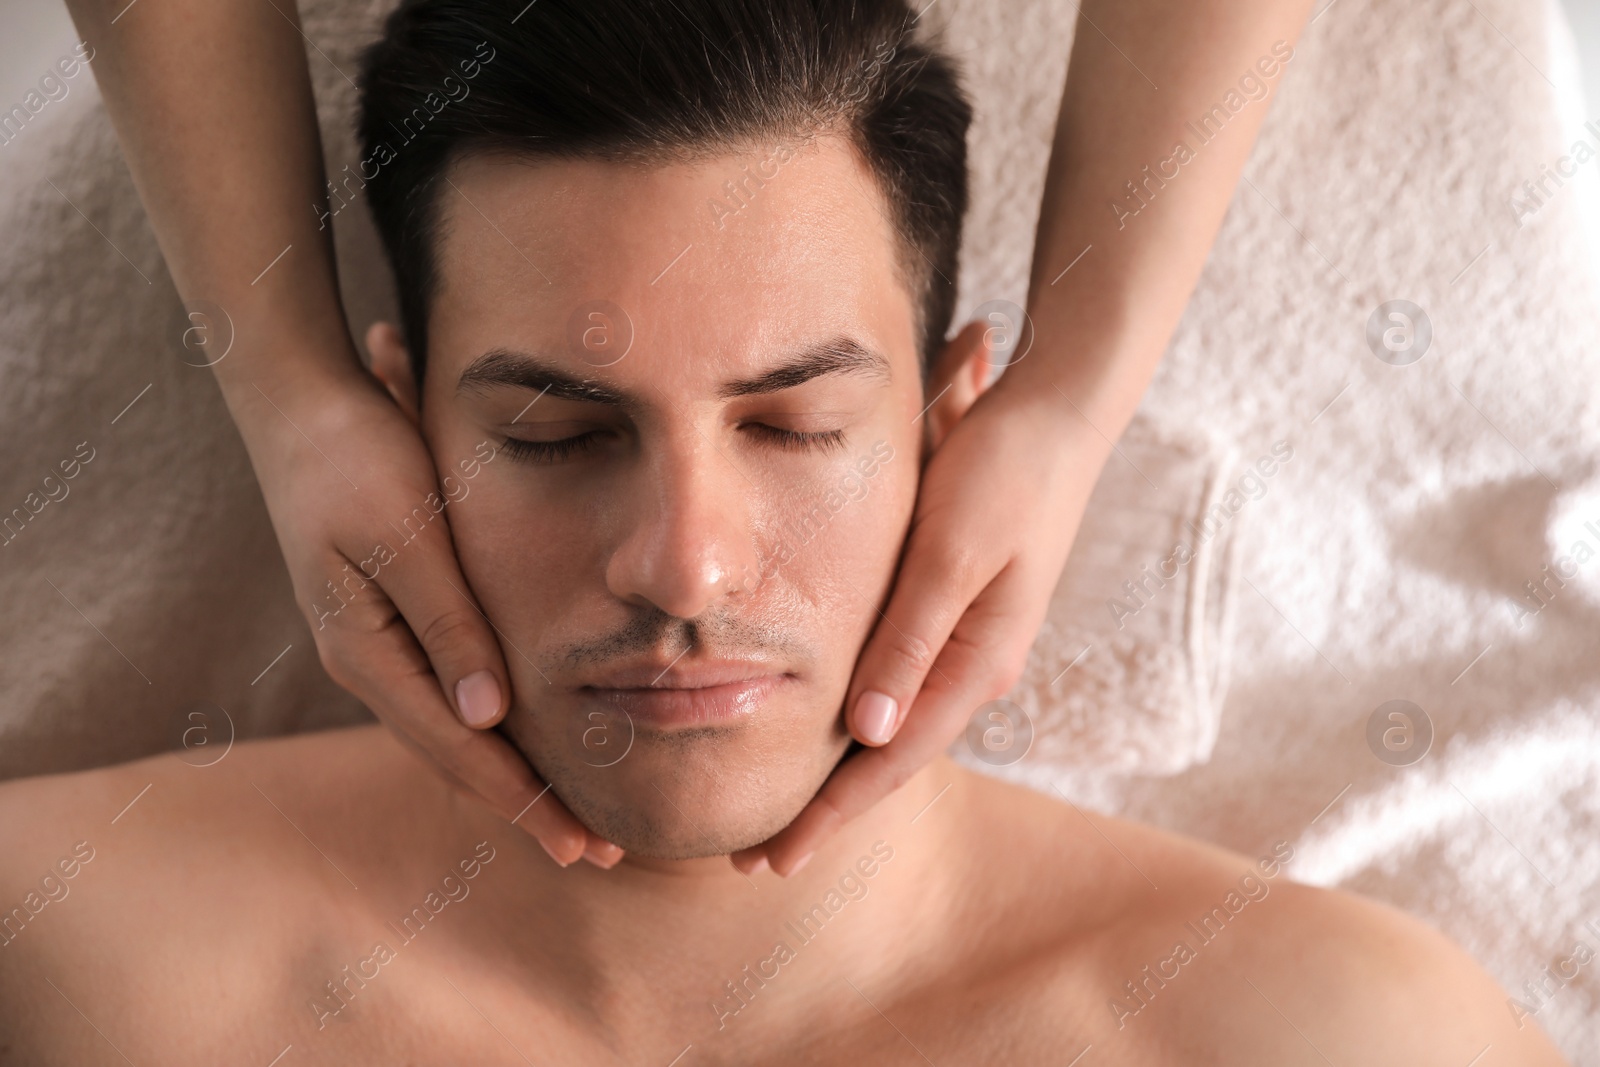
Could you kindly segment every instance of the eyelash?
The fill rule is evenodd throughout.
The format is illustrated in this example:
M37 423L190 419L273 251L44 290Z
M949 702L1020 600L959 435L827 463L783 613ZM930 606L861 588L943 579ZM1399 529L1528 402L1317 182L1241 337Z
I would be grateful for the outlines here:
M506 438L502 447L513 459L536 464L552 464L588 449L601 431L591 431L574 437L548 442L535 442L512 438ZM843 445L844 433L843 429L806 433L758 424L751 424L773 443L787 451L798 451L813 447L827 453Z
M781 448L797 451L808 448L816 448L825 452L830 452L843 445L844 433L842 429L808 433L793 431L761 424L751 424Z
M551 464L587 448L596 432L592 431L575 437L549 442L534 442L513 438L505 438L503 449L515 460L537 464Z

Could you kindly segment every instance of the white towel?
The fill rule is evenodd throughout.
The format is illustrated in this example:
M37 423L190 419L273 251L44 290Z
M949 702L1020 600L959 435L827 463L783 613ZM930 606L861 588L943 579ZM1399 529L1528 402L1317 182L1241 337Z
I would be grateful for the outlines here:
M1236 549L1255 489L1239 490L1234 452L1203 441L1164 440L1143 422L1132 424L1095 488L1043 626L1019 682L1008 696L1032 721L1033 747L1026 758L1055 767L1162 775L1173 774L1210 757L1227 686L1231 647L1228 628L1236 578ZM1248 486L1272 484L1258 476Z

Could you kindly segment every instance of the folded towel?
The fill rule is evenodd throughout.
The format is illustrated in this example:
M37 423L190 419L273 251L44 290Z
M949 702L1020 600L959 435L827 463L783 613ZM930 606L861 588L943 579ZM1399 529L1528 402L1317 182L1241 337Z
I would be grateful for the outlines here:
M1033 745L1024 758L1036 765L1167 776L1208 758L1215 741L1229 670L1229 632L1240 528L1248 519L1250 497L1235 484L1235 453L1202 440L1168 440L1137 419L1123 438L1096 485L1045 620L1020 679L1006 698L1026 712ZM991 765L1025 755L1008 750L968 754Z

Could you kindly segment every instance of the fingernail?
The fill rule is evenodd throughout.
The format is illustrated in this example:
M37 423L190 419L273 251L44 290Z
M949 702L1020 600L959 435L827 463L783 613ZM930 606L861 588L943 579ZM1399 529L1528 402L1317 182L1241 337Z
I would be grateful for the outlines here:
M543 840L539 840L540 845L558 866L564 868L569 865L561 859Z
M485 669L466 676L458 682L455 690L458 709L463 721L470 726L480 726L493 719L500 709L501 696L500 687L494 675Z
M812 857L813 853L807 853L800 858L790 869L785 877L791 876L803 869Z
M756 859L746 874L753 875L769 869L769 862L767 857L764 853Z
M891 739L897 712L897 702L892 698L880 692L869 690L862 693L857 702L855 710L855 724L862 737L875 744L885 744Z
M623 854L621 849L611 843L605 843L600 845L588 844L583 854L583 858L592 864L602 869L608 870L619 862Z

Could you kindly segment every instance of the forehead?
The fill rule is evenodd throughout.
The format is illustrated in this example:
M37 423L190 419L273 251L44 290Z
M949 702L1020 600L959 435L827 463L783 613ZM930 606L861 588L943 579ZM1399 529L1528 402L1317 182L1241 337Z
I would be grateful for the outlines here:
M733 371L755 353L822 338L850 337L889 356L898 379L904 371L916 380L914 306L898 267L896 240L879 187L853 149L842 138L824 137L804 146L759 145L691 162L644 164L480 154L465 157L449 170L439 192L436 284L430 315L430 379L439 380L488 349L519 343L561 356L584 357L576 341L593 321L631 335L629 356L600 374L624 376L650 366L652 355L694 357L674 364L676 373Z

